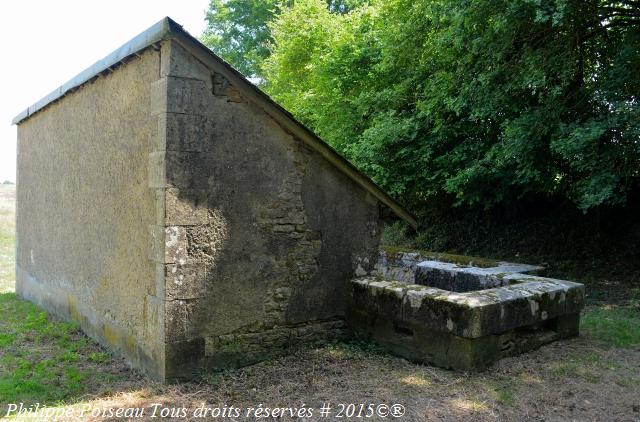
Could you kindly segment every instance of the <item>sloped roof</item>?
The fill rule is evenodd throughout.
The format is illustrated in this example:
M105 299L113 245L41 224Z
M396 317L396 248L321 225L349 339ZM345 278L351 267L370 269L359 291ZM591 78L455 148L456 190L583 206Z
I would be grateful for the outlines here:
M100 60L17 115L13 120L13 124L19 124L63 97L103 74L108 73L128 58L163 40L171 39L177 42L214 71L221 74L244 96L262 109L273 118L286 130L301 140L388 207L399 217L416 229L417 223L415 217L330 146L297 120L288 112L231 66L183 29L180 25L167 16L107 56Z

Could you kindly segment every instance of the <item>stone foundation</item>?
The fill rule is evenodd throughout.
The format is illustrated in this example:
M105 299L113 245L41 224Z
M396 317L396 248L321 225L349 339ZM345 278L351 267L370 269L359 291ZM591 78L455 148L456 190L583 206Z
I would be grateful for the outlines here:
M578 335L580 312L584 305L584 286L578 283L525 274L513 271L540 271L540 267L506 263L486 268L473 267L460 264L429 261L411 264L416 282L386 280L379 276L358 278L351 281L351 300L347 320L356 338L376 343L391 352L412 360L460 370L481 370L500 358L525 352L555 340ZM391 269L378 265L378 272L407 274L397 268ZM411 261L399 259L392 262L399 263ZM383 262L390 262L383 252Z
M265 330L199 338L177 343L168 348L171 352L167 353L167 364L171 370L167 372L167 377L175 379L186 379L198 377L205 371L217 371L254 364L266 359L287 355L302 347L314 347L345 340L349 337L347 328L343 318L326 321L314 321L291 326L280 326Z

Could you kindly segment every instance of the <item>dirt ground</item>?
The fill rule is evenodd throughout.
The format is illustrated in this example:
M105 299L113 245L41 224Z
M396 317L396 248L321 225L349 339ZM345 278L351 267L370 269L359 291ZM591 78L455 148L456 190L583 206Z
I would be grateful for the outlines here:
M145 408L144 416L136 420L158 420L163 411L180 417L168 417L162 420L191 420L199 407L241 408L241 415L218 419L224 420L294 420L291 416L255 418L256 409L281 407L313 409L312 417L295 419L314 421L328 420L481 421L640 421L640 342L622 332L624 348L603 339L602 335L586 326L581 337L552 344L518 357L503 359L487 371L476 374L466 374L413 363L382 353L372 346L360 344L338 344L316 349L302 350L293 355L265 362L239 370L205 375L200 382L168 386L158 384L129 368L122 359L109 356L87 370L93 375L81 381L80 392L62 402L38 402L52 411L70 412L57 420L130 420L130 417L112 415L109 410ZM610 282L592 287L592 299L584 315L613 307L629 298L629 288ZM11 226L14 196L12 187L0 186L0 204L5 213L0 213L5 225ZM11 362L0 360L0 386L0 394L13 394L5 388L16 370ZM52 357L39 355L25 343L34 340L27 335L24 343L18 344L21 359L36 361ZM404 415L380 417L376 412L394 404L403 405ZM75 352L94 356L103 349L87 340L86 352L81 348ZM340 405L356 404L356 415L339 417ZM5 255L0 257L10 269L13 261L8 242ZM625 321L635 324L634 309L626 308ZM320 416L320 407L327 403L331 408L329 415ZM8 403L0 403L0 417L5 416ZM374 415L367 418L369 404L373 405ZM8 303L20 302L15 297L6 296ZM0 344L0 357L9 350ZM364 407L360 418L356 417L361 403ZM20 416L17 420L44 420ZM78 366L80 361L68 361L69 366ZM62 381L58 388L67 388ZM255 416L246 417L248 410Z
M311 407L316 411L312 418L299 420L336 420L340 404L401 404L406 412L401 418L375 416L361 420L379 420L394 419L410 421L436 420L443 421L494 421L498 420L569 421L640 421L640 349L614 349L599 345L587 338L578 338L553 344L519 357L504 359L488 371L478 374L464 374L416 364L355 345L337 345L306 351L239 370L210 375L204 382L165 386L151 382L116 360L105 366L103 370L126 374L126 380L114 385L104 385L96 398L84 397L74 411L78 416L85 404L95 411L112 408L146 408L145 418L150 421L156 404L158 415L161 408L186 408L187 418L167 418L167 420L193 420L193 412L204 403L209 407L241 407L245 413L249 407ZM329 402L333 411L329 417L319 417L319 408ZM240 417L227 420L257 420L257 418ZM86 416L80 419L102 420L102 417L91 418ZM296 420L287 417L278 420ZM354 417L343 420L360 420Z

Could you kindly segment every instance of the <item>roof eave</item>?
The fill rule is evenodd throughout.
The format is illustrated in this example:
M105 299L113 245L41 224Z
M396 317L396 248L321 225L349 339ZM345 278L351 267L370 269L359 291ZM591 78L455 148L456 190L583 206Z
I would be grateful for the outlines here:
M126 58L166 38L179 26L176 22L167 17L158 22L140 34L130 40L114 51L110 54L95 63L21 112L12 120L12 124L18 124L25 120L45 107L63 97L69 92L79 87L105 71L118 64Z
M278 122L288 132L299 138L339 169L390 209L413 228L418 229L418 220L398 202L387 194L369 178L363 174L351 163L304 125L297 120L293 115L277 103L234 68L195 38L178 26L177 31L172 32L172 38L189 51L201 61L229 80L240 93L260 106L268 114Z
M166 17L126 43L112 53L97 62L13 118L12 124L18 124L57 100L109 69L117 65L125 59L156 43L169 38L173 39L185 47L201 61L228 79L240 92L260 106L264 111L281 124L284 129L303 141L390 209L415 229L418 227L417 219L399 203L388 195L370 179L305 126L240 73L187 32L177 23L170 18Z

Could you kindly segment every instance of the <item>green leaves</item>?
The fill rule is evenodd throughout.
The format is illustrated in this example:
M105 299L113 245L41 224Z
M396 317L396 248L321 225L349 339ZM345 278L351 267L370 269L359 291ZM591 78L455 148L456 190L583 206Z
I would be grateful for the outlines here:
M201 38L202 42L248 77L260 77L260 63L270 54L266 44L272 39L267 25L282 5L279 0L210 0L209 10L206 15L207 27Z
M638 187L640 156L640 6L634 2L594 0L372 0L368 2L329 2L322 0L300 0L290 3L212 1L212 5L225 12L218 15L238 26L253 27L235 16L253 16L268 35L256 43L269 47L249 73L262 76L264 89L383 187L420 212L432 198L448 196L460 204L492 205L530 195L565 197L585 211L601 205L624 203L628 191ZM249 61L254 44L232 41L230 49ZM258 5L272 14L252 14L249 5ZM220 37L258 32L223 30Z
M270 25L280 12L289 8L294 4L294 0L210 0L209 8L206 14L207 27L200 38L202 42L246 76L256 78L263 78L262 63L271 53L273 38ZM344 14L361 4L364 0L324 0L316 3L320 7L316 11L321 12L325 11L335 14ZM305 15L297 14L299 21L291 23L303 28L313 20L313 16L309 14L310 21ZM309 12L314 13L306 4L301 7Z

